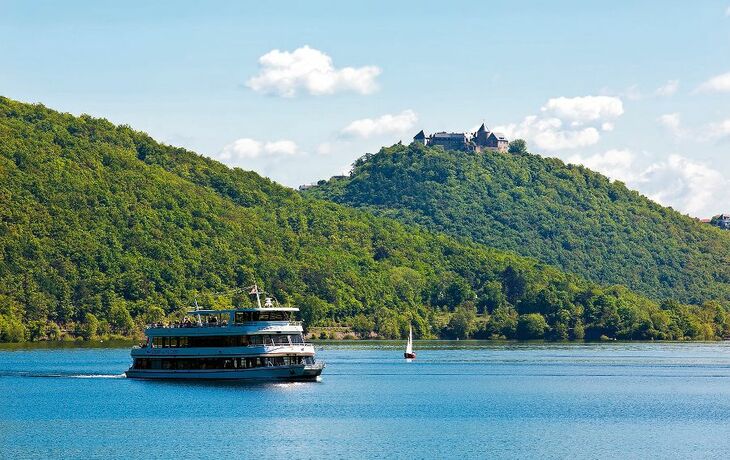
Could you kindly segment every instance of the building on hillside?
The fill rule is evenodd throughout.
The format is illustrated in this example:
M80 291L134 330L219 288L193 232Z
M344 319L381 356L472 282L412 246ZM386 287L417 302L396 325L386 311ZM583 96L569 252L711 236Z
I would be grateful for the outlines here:
M459 150L468 151L473 150L470 145L468 136L464 133L458 133L436 132L429 137L426 145L433 146L439 145L444 147L445 150Z
M473 136L473 141L475 145L475 150L478 152L487 149L496 150L502 152L507 152L509 142L505 136L501 133L490 132L483 122L480 127Z
M423 130L419 131L413 139L414 142L419 144L426 145L427 143L427 139Z
M711 224L712 224L722 229L729 230L730 228L730 214L719 214L721 215L714 216L711 220Z
M496 133L489 130L483 123L475 133L461 133L437 132L427 137L422 129L413 137L413 142L418 144L430 146L441 146L447 150L457 150L469 152L479 152L487 150L494 150L505 153L508 149L509 141L502 133Z

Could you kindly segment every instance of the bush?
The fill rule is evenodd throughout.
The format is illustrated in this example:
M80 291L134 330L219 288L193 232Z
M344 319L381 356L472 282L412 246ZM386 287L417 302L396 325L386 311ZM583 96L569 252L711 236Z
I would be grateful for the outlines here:
M548 326L544 317L538 313L529 313L531 314L520 315L517 324L517 337L522 340L540 339L544 337L545 332Z
M112 303L109 313L109 324L114 332L122 334L129 334L133 330L135 325L133 320L123 301L117 300Z
M492 337L512 339L516 337L517 323L518 315L514 308L508 305L504 305L495 309L490 317L486 327L487 333Z
M99 321L95 315L91 313L86 313L83 323L79 326L78 335L80 336L85 340L90 340L96 337L98 331L99 325Z
M468 338L476 331L476 309L472 304L467 304L457 308L450 319L447 327L449 335L455 338L464 339Z
M28 339L28 334L24 325L17 319L0 315L0 342L22 342Z

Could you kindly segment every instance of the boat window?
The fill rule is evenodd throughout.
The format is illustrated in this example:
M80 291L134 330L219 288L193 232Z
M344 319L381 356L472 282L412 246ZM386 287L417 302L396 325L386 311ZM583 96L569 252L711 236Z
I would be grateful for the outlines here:
M287 356L283 357L267 357L245 358L167 358L159 359L137 358L133 366L138 369L169 370L206 370L229 369L246 369L260 367L268 367L303 364L313 364L315 359L311 357L293 356Z
M255 312L236 312L235 315L235 322L238 323L242 323L249 322L253 321L253 313Z
M263 311L259 313L258 321L289 321L289 312L279 311L273 311L269 312Z
M201 347L240 347L265 345L267 346L278 345L303 344L304 340L301 334L265 334L248 336L242 335L220 336L205 336L155 337L151 339L152 348L178 348Z

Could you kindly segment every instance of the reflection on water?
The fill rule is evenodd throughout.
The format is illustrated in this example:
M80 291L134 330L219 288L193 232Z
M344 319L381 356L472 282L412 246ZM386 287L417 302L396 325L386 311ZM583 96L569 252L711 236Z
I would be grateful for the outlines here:
M125 379L122 373L130 365L129 348L75 347L2 347L0 355L0 458L99 457L156 457L217 458L223 456L321 458L363 457L439 458L692 457L724 457L730 446L730 347L727 343L691 343L527 344L461 341L457 342L416 342L417 360L403 360L403 342L375 342L319 343L317 354L328 363L320 382L267 383L171 381L167 382Z

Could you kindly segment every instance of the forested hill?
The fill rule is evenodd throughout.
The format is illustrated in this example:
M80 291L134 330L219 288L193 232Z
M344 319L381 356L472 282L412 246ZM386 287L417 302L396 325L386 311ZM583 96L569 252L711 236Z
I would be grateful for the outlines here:
M344 325L361 334L377 333L381 337L401 337L411 323L419 337L596 338L656 339L717 338L730 333L729 315L722 305L711 302L696 306L667 301L660 304L620 287L600 287L535 260L457 240L326 201L306 198L255 174L233 169L185 150L159 144L143 133L86 116L77 117L0 97L0 341L138 334L144 323L178 319L197 296L200 306L223 306L227 300L211 293L260 282L284 303L298 305L308 326Z
M730 297L730 233L700 223L669 208L663 207L627 188L581 166L567 165L559 160L526 153L466 153L414 145L397 145L358 159L350 178L336 179L306 192L310 195L361 208L411 224L469 239L493 247L515 251L597 282L621 284L656 299L676 298L689 303L711 298L727 301Z

